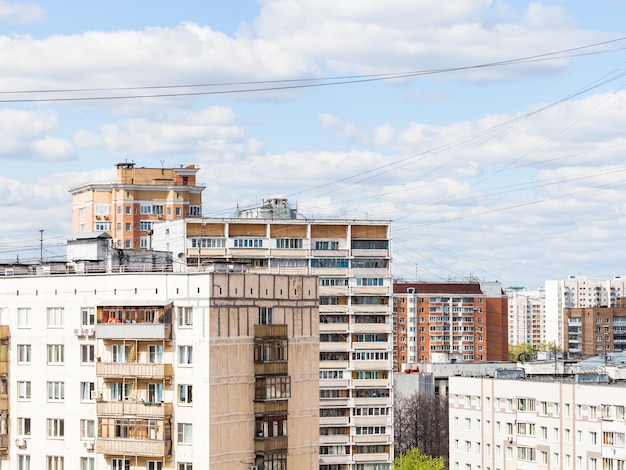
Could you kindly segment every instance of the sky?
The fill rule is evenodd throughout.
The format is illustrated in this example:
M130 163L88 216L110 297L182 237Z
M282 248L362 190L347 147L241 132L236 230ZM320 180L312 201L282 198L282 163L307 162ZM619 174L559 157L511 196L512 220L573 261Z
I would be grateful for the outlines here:
M509 286L541 287L546 280L581 274L600 279L626 274L624 240L626 225L626 0L499 1L495 0L400 0L345 2L322 0L145 1L121 2L48 1L0 3L0 262L53 257L71 233L71 186L115 180L114 164L126 161L149 167L199 165L198 181L204 183L203 215L222 218L272 197L287 197L303 217L393 220L393 275L408 281L456 281L472 277Z

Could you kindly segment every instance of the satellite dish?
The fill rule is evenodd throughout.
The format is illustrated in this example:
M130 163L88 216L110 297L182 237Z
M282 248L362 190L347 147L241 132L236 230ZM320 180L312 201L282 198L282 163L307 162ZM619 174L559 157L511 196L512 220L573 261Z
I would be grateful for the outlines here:
M184 258L185 254L184 256L184 253L180 252L182 253L178 253L177 257L179 258L177 259L181 259Z

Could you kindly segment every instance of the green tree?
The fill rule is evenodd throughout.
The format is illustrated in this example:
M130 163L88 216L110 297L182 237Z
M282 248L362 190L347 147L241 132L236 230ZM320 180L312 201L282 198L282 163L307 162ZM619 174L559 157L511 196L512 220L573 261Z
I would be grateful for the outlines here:
M433 457L423 454L416 448L412 448L395 459L393 463L393 470L444 470L444 459L440 457Z

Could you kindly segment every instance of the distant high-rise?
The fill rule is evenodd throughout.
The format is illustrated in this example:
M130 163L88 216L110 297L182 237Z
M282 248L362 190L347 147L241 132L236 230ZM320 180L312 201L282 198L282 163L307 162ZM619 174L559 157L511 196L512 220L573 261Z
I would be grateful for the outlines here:
M508 342L513 345L526 343L536 347L545 341L545 289L532 290L514 287L505 289L509 299L508 306Z
M450 362L504 361L508 359L507 324L507 297L498 284L488 283L466 282L468 283L394 283L394 369L399 370L421 363Z
M204 186L196 184L196 175L200 168L193 165L170 168L152 168L138 167L133 163L118 163L117 168L117 180L113 182L91 182L72 187L69 191L72 196L72 233L105 232L109 234L118 248L133 249L150 249L152 230L155 221L202 217L202 193Z
M564 308L571 308L616 307L618 299L626 296L626 276L616 276L612 279L602 280L590 279L585 276L570 276L565 280L546 280L545 285L545 303L546 341L553 342L562 348L567 344L564 327Z

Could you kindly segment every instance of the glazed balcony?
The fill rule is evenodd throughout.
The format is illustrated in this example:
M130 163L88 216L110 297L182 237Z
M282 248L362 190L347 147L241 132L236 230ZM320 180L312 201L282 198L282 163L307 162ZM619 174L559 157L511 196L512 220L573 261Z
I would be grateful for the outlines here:
M117 379L121 378L144 379L172 379L172 364L166 363L145 363L129 362L123 363L119 362L96 362L96 375L105 378L113 378Z
M172 403L154 403L139 401L124 400L122 401L97 401L97 416L135 416L153 418L167 418L172 416L173 408Z
M287 413L288 409L288 402L285 398L285 400L263 401L254 401L254 410L255 414L261 415L278 414L283 414Z
M288 438L285 436L281 437L261 438L255 438L254 447L255 452L262 453L271 453L283 451L287 452L288 446Z
M96 446L98 453L115 456L123 456L127 457L132 456L151 457L159 459L165 456L170 456L172 452L172 440L163 441L142 439L124 439L118 438L112 439L98 438L96 441Z
M96 336L98 339L111 340L122 340L126 339L143 340L163 340L171 338L171 325L162 323L100 323L96 325Z
M254 338L278 338L287 337L287 333L288 333L286 324L258 324L254 326Z

